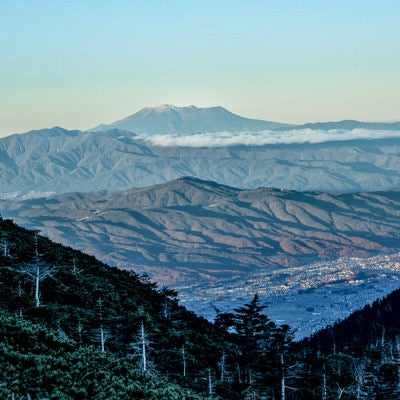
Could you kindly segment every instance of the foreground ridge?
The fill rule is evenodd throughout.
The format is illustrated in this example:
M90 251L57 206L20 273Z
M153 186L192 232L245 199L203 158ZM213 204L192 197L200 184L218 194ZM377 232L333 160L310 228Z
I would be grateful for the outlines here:
M325 393L327 399L335 399L339 390L343 398L354 399L362 392L364 398L395 399L399 394L397 338L400 332L400 294L399 290L304 341L292 344L289 326L275 326L266 315L257 295L247 303L227 313L217 312L214 325L179 306L174 292L166 288L160 289L144 277L104 265L91 257L38 236L36 255L35 233L18 227L9 220L0 219L0 226L3 248L0 258L0 333L2 340L0 363L3 372L0 393L4 398L17 396L70 398L117 399L143 398L150 399L192 399L215 398L232 400L253 397L275 398L318 399ZM36 281L21 279L28 265L57 268L53 278L43 279L40 286L41 304L36 304L31 290Z

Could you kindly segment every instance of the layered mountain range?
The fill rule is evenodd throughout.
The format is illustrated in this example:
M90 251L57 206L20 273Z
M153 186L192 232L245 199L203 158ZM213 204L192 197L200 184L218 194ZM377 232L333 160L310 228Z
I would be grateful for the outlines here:
M210 281L246 275L255 271L267 272L320 260L330 260L345 256L367 256L395 251L399 247L400 233L400 191L361 193L330 193L300 192L272 189L242 190L193 178L183 178L164 184L110 194L94 194L74 193L16 202L0 201L2 214L27 227L39 229L54 240L84 251L112 264L148 273L159 283L184 285L189 282Z
M333 322L398 287L400 279L400 257L398 253L400 237L400 191L353 193L336 193L302 192L263 188L245 190L187 177L159 185L113 193L70 193L22 201L0 201L0 207L3 217L9 217L26 227L38 229L53 240L87 252L110 264L147 274L160 285L177 289L181 300L187 307L209 318L215 318L214 306L225 311L239 305L255 293L259 293L268 305L269 313L274 320L284 320L297 330L296 336L300 338Z
M345 191L368 191L396 189L400 187L400 144L399 123L379 124L346 121L298 126L247 119L231 113L221 107L202 109L194 107L179 108L171 106L164 106L159 108L142 110L132 116L94 131L69 131L58 127L9 136L0 140L0 171L1 177L0 198L36 197L52 193L64 193L74 191L117 191L163 183L185 176L192 176L240 188L273 187L294 190ZM360 129L369 129L366 136L360 133ZM222 132L215 138L217 130ZM172 139L168 132L174 132ZM323 140L319 139L323 131ZM281 140L283 134L286 141Z
M400 277L399 249L400 171L400 123L370 123L350 120L346 121L293 125L243 118L220 107L209 108L163 106L143 110L123 120L88 131L69 131L59 127L0 138L0 198L19 201L0 201L1 213L28 227L41 230L52 239L85 251L113 265L147 273L159 283L178 288L182 299L204 315L210 311L210 301L227 310L247 298L249 293L265 294L272 316L285 319L303 335L319 328L395 288ZM384 256L366 261L339 257L368 257L380 254Z

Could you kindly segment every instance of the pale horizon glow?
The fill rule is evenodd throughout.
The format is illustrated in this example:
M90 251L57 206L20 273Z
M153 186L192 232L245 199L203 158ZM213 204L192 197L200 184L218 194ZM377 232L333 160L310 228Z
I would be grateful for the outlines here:
M221 106L244 117L296 124L310 122L352 119L375 122L400 120L400 2L396 0L341 0L326 2L318 0L242 1L237 0L213 2L209 0L200 2L177 0L173 2L157 0L138 2L128 0L72 2L68 0L3 0L0 5L0 137L53 126L84 130L125 118L143 108L167 104L202 107Z

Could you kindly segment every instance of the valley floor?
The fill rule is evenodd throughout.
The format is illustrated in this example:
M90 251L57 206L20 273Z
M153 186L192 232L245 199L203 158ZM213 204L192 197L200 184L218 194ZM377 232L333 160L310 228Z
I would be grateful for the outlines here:
M215 307L226 313L248 301L257 292L264 303L268 307L266 311L268 316L278 324L289 324L295 331L295 338L300 339L309 335L336 321L344 318L354 311L386 295L400 287L400 252L389 255L381 255L369 258L343 258L333 261L324 261L292 268L286 268L281 271L276 270L272 273L255 273L249 276L246 282L238 278L227 281L223 281L207 286L194 284L178 288L179 297L183 305L213 321L216 314Z

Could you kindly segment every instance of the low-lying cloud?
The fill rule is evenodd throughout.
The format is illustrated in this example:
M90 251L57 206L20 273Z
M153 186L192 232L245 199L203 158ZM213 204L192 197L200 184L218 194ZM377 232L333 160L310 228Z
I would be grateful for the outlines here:
M360 129L348 130L326 130L296 129L298 130L278 131L244 132L234 133L228 132L202 133L187 135L178 135L164 134L148 136L142 136L141 139L153 145L168 147L220 147L240 145L258 146L280 144L309 143L319 143L331 141L341 141L361 139L373 139L395 137L400 137L400 131L384 131Z

